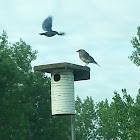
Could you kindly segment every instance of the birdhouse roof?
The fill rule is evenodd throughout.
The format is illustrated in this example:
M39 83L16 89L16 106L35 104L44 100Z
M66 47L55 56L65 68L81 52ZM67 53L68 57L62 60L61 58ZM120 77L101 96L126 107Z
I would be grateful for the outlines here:
M83 66L70 63L64 62L62 63L57 63L44 65L34 66L34 70L37 71L45 72L50 73L51 73L55 70L62 70L60 69L65 70L72 70L74 75L74 81L86 80L90 79L90 68L86 66Z

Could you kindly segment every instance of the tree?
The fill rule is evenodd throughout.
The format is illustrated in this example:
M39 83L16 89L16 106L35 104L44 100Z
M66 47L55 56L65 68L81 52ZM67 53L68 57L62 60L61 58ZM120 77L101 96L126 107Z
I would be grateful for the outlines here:
M96 119L95 106L93 101L91 97L87 97L82 103L82 101L77 95L76 104L75 102L76 108L76 139L79 140L86 140L95 139L96 135Z
M55 116L51 116L51 107L50 94L51 90L50 85L50 79L43 73L37 72L33 72L31 62L36 59L37 51L33 51L30 45L26 44L21 38L19 42L12 44L8 42L8 37L5 31L0 37L0 104L0 139L5 140L10 140L8 139L17 140L45 140L47 139L56 140L60 139L69 140L71 139L70 116L65 115ZM139 139L140 135L140 116L139 118L140 110L140 88L138 94L135 101L131 96L127 94L126 89L122 89L122 94L118 94L115 90L113 99L110 104L107 100L94 104L93 98L89 97L82 101L78 96L75 103L76 107L76 136L77 140L81 140L102 139L106 140L117 139ZM133 43L136 47L136 51L135 53L139 54L139 43L140 39L133 39ZM139 57L132 56L132 60L135 59L139 60ZM140 61L133 62L138 66ZM138 32L140 32L140 28L138 28ZM140 33L138 33L139 38L140 37Z
M32 69L31 62L36 59L37 51L33 51L30 45L26 44L21 38L19 42L12 44L8 42L8 37L5 31L0 37L1 42L0 43L0 139L5 140L36 140L40 139L41 140L51 139L52 140L62 139L69 140L70 138L70 118L66 116L59 116L51 117L51 112L50 91L51 93L50 84L50 79L43 73L37 72L33 72Z
M20 41L16 43L11 45L8 41L8 38L6 32L2 32L4 33L0 36L1 41L0 44L0 111L1 109L0 118L0 139L20 139L24 139L24 136L26 132L27 123L26 122L25 115L23 111L25 107L25 104L23 104L25 96L24 89L25 83L26 85L26 80L28 77L27 69L31 71L31 66L30 62L36 58L36 52L32 52L31 47L21 40ZM25 51L24 50L23 52L24 48L26 48ZM24 61L25 63L22 62Z
M111 140L111 139L116 137L117 134L115 133L116 131L114 117L112 110L113 111L110 106L107 99L104 101L102 101L98 103L96 107L97 109L98 122L97 133L99 139L106 139Z
M114 92L114 94L113 101L109 104L107 100L104 103L103 101L98 103L97 106L98 125L97 130L97 135L99 136L100 140L101 138L105 140L118 139L139 139L140 135L140 126L139 124L140 118L138 114L140 113L139 104L139 94L140 94L139 92L136 99L136 103L132 98L131 96L127 94L126 89L123 89L122 92L123 96L122 97L116 92Z
M131 135L133 139L139 139L140 137L140 114L139 116L140 112L140 88L136 97L136 102L135 100L134 106L132 110L132 124L131 131Z
M140 66L140 27L137 28L138 32L137 30L137 36L139 37L133 37L131 41L132 44L135 50L133 51L131 56L129 56L130 60L133 61L134 64L136 64L136 66Z

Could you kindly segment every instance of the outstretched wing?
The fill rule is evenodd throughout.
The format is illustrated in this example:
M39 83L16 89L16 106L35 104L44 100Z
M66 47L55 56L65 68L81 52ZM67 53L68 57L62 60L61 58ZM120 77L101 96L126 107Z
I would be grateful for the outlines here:
M42 24L42 29L45 31L52 31L52 17L50 15L47 19L46 18Z

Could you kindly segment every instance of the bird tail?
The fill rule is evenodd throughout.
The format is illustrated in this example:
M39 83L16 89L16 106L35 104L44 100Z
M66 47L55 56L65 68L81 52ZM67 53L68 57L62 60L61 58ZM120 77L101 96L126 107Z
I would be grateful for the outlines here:
M44 33L39 33L40 35L44 35Z
M98 65L99 66L100 66L95 60L94 63Z
M60 33L57 34L59 35L65 35L65 33L64 32L60 32Z

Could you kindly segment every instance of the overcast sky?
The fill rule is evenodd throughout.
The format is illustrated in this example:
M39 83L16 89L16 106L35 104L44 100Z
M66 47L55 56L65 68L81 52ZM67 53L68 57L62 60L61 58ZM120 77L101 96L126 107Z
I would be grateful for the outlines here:
M28 44L32 46L32 49L38 51L37 58L32 64L33 66L37 65L64 62L72 63L84 66L85 64L80 60L76 51L79 49L85 49L98 63L101 67L94 64L89 64L91 71L91 76L90 80L75 82L75 94L84 100L87 96L91 96L95 102L101 101L106 99L111 100L114 95L113 93L116 89L121 95L121 89L126 88L129 94L133 97L135 97L140 86L140 67L135 66L128 58L134 50L130 41L137 33L137 27L140 26L140 0L105 0L106 1L100 0L68 0L41 0L37 1L33 0L3 0L0 4L0 35L4 29L9 37L9 41L13 43L17 41L21 38ZM55 36L52 38L47 38L38 34L42 31L42 21L50 15L53 16L53 29L59 31L63 31L67 34L64 36Z

